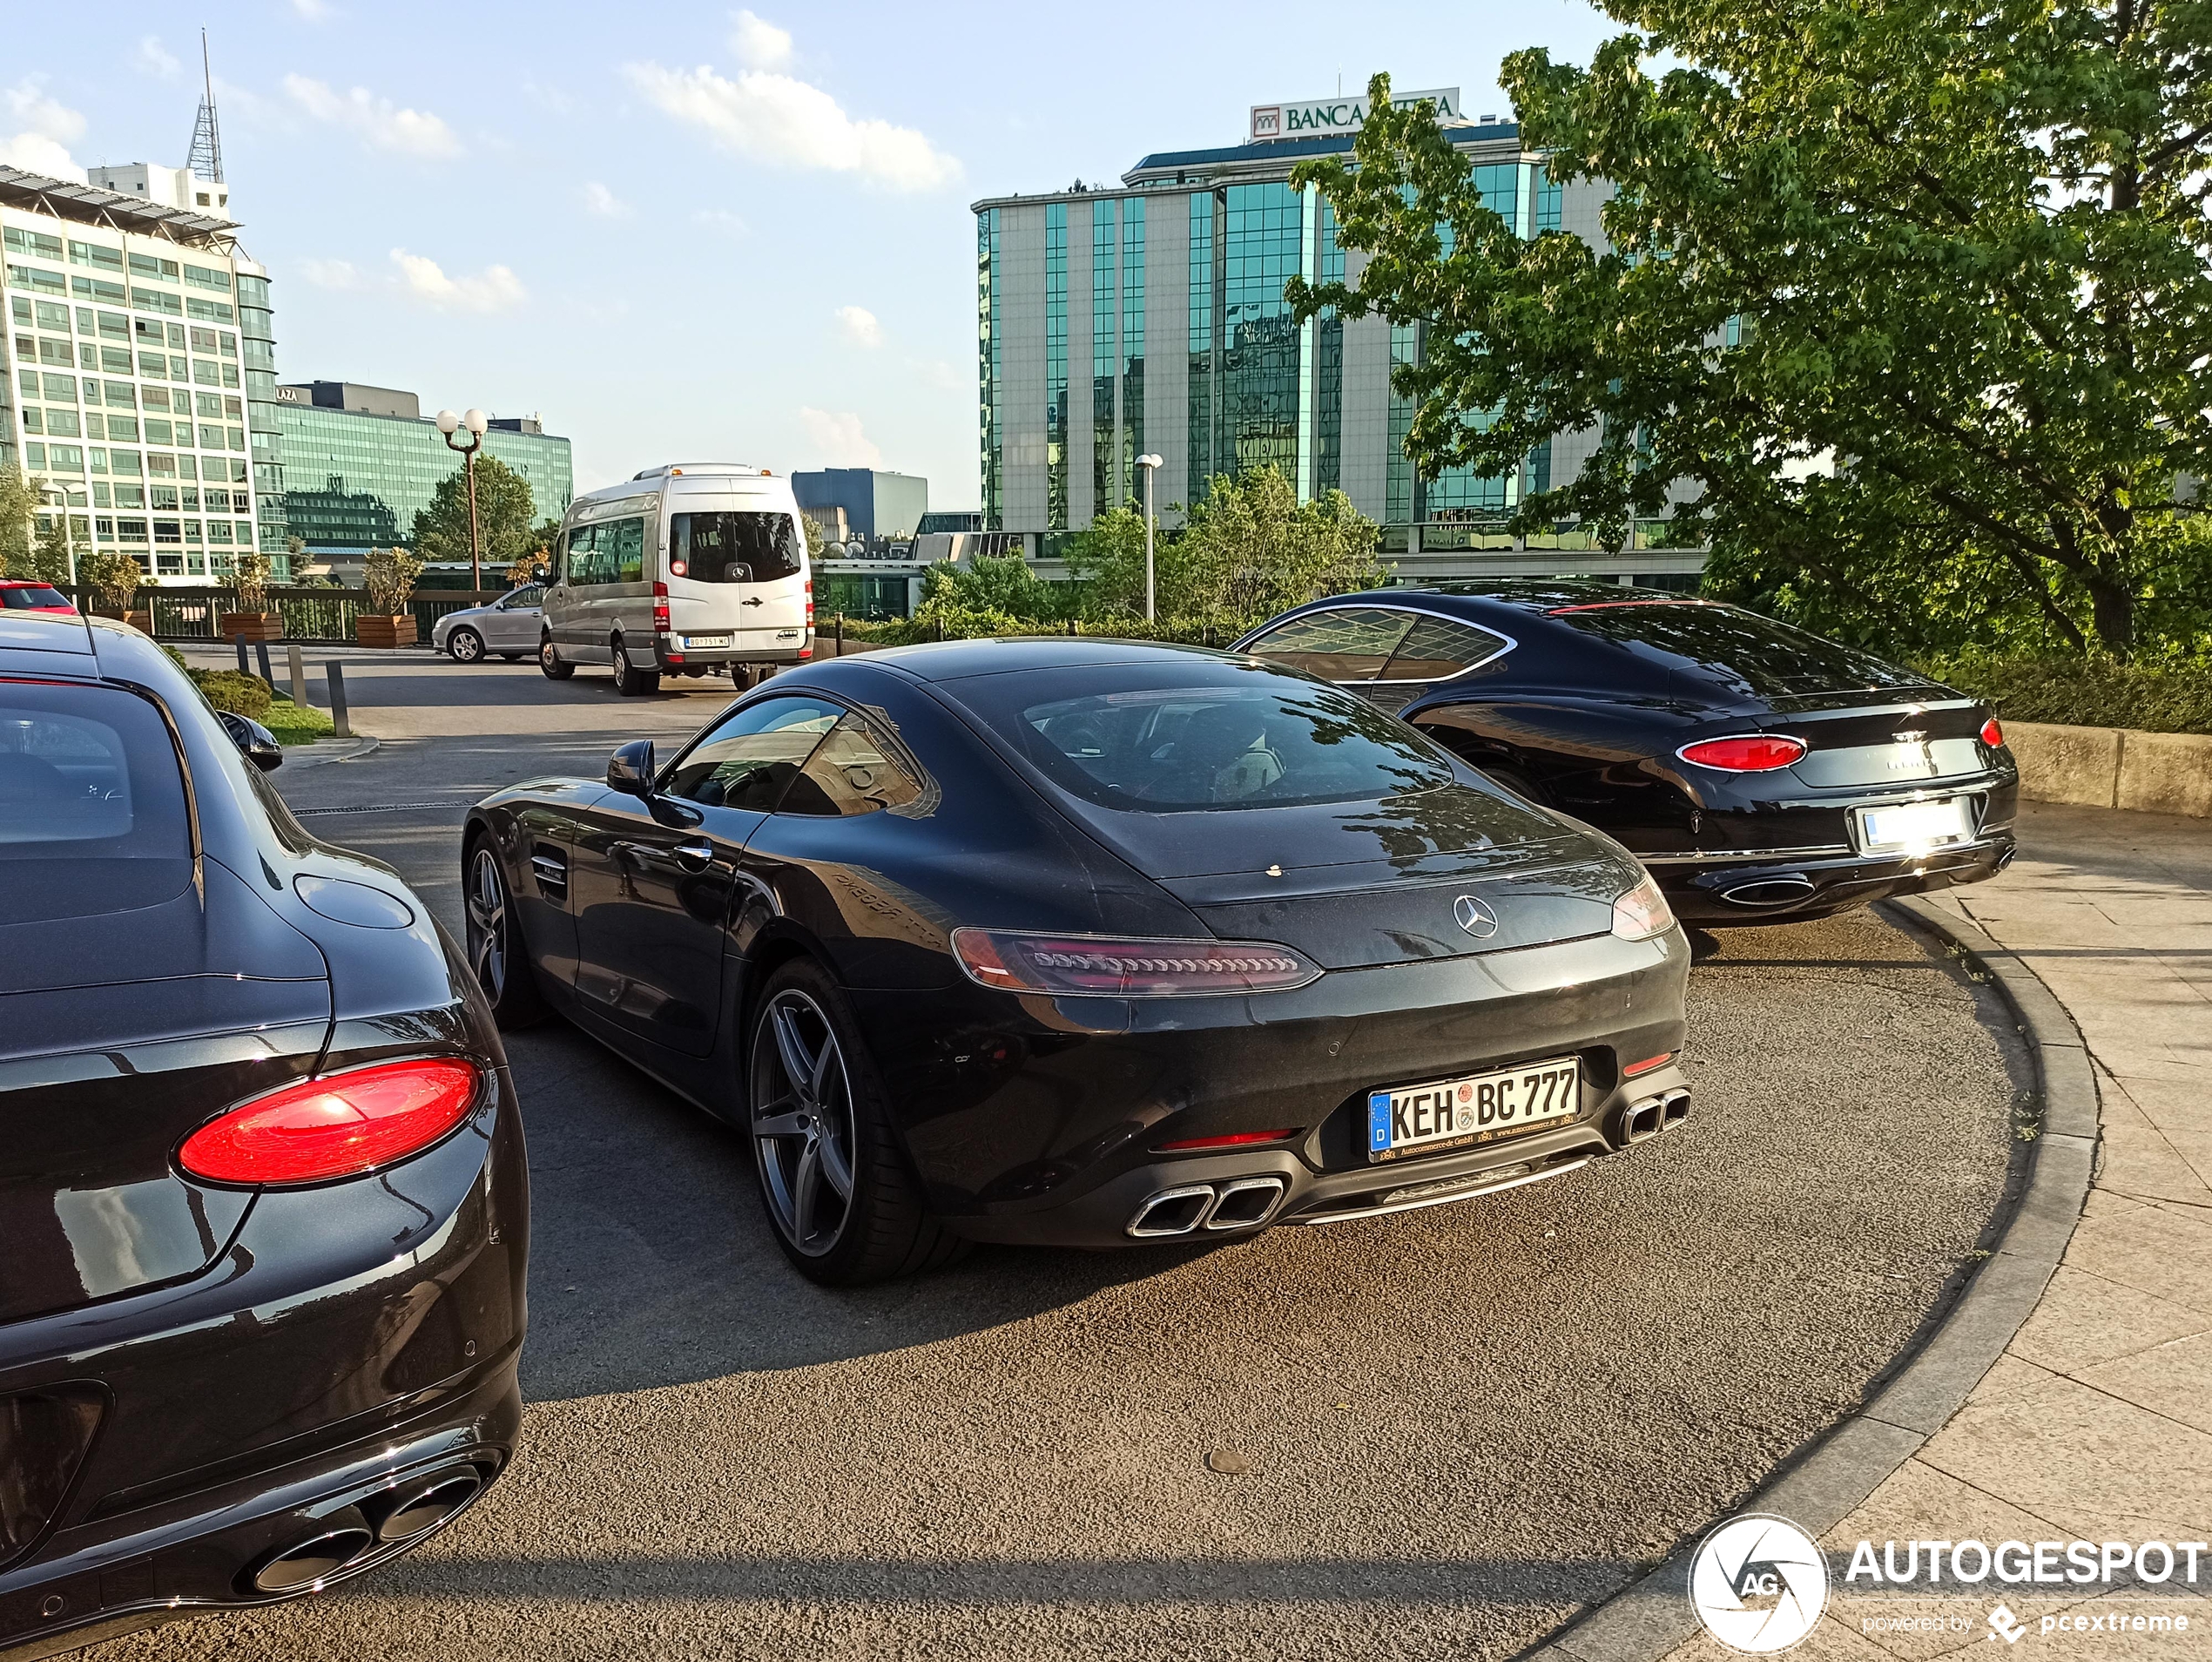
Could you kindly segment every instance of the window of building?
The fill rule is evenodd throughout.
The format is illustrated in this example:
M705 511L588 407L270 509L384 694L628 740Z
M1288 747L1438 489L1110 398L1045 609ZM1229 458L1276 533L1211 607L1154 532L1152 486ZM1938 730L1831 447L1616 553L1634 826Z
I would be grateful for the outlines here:
M214 544L229 544L233 539L230 522L218 519L208 521L206 524L208 541Z
M73 403L77 401L77 382L73 375L46 373L43 375L44 395L49 402L66 402Z
M46 431L50 436L82 437L78 411L72 409L53 409L47 412Z
M26 433L44 435L44 410L37 407L26 406L22 409L21 417L24 429Z
M104 417L99 412L87 412L84 417L85 436L104 439L108 437Z
M72 240L68 245L70 263L120 273L125 269L123 255L119 249L98 244L90 244Z
M78 445L51 444L47 446L48 465L52 471L68 473L84 473L84 451Z
M142 288L133 286L130 291L130 303L134 309L157 311L181 315L184 308L181 296L158 290Z
M145 422L145 437L147 443L166 445L173 443L172 422L165 419L148 416Z
M128 267L132 275L158 281L176 282L179 277L179 262L143 254L132 253L128 256Z
M232 287L231 275L226 270L202 267L185 263L183 267L183 274L188 285L229 294Z
M66 334L70 329L70 308L64 304L38 301L36 304L37 326Z
M71 279L70 287L71 294L78 298L98 301L117 305L126 304L126 291L123 284L101 279L88 279L78 275Z
M11 264L6 267L8 282L11 287L59 294L66 292L65 281L59 274L47 272L40 268Z

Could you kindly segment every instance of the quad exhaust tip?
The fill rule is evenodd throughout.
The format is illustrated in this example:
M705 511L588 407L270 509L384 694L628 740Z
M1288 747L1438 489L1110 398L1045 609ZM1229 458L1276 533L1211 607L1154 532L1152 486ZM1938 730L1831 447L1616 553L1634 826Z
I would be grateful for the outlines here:
M269 1558L251 1576L252 1586L260 1592L274 1594L301 1591L314 1586L368 1552L374 1545L374 1537L367 1527L352 1524L314 1535Z
M1184 1186L1156 1192L1141 1203L1124 1230L1134 1239L1157 1239L1188 1235L1198 1231L1220 1232L1258 1227L1271 1219L1288 1195L1286 1179L1272 1173L1211 1183Z
M320 1519L317 1532L266 1557L245 1580L253 1591L274 1595L312 1590L337 1573L383 1556L441 1525L475 1499L486 1484L485 1473L473 1463L416 1477Z
M395 1489L375 1530L378 1544L388 1546L409 1540L437 1526L472 1501L483 1487L483 1480L473 1468L460 1472L443 1474Z
M1622 1122L1627 1143L1639 1143L1683 1123L1689 1111L1690 1098L1688 1090L1678 1089L1631 1104L1623 1112Z

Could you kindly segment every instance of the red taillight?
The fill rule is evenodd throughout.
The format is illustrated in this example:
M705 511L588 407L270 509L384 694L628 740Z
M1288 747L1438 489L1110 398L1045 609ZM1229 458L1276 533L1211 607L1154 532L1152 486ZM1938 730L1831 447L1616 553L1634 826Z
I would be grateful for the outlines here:
M652 586L653 604L653 628L656 633L667 633L671 628L669 599L669 591L664 582L655 582Z
M444 1138L467 1117L476 1099L482 1071L472 1063L453 1057L379 1064L291 1084L236 1107L193 1132L178 1151L178 1165L186 1174L219 1183L272 1186L313 1184L364 1173L414 1155Z
M1162 1152L1224 1149L1285 1142L1298 1134L1298 1127L1278 1130L1243 1132L1215 1137L1175 1140L1156 1145L1157 1150Z
M1982 726L1979 733L1980 740L1986 747L1993 749L2004 747L2005 742L2004 733L1999 721L1993 715Z
M1076 935L1060 936L962 928L953 932L952 945L965 973L982 986L1020 992L1116 997L1157 997L1285 990L1308 985L1323 972L1289 948L1270 943L1199 939L1114 938Z
M1675 921L1669 904L1655 879L1647 875L1635 887L1616 899L1613 904L1612 934L1631 941L1651 938L1673 927Z
M1771 771L1790 766L1806 753L1808 747L1803 741L1787 736L1760 734L1728 737L1703 741L1685 747L1676 753L1683 760L1717 770L1741 773Z
M1624 1065L1622 1071L1624 1078L1634 1078L1652 1071L1671 1061L1676 1053L1669 1052Z

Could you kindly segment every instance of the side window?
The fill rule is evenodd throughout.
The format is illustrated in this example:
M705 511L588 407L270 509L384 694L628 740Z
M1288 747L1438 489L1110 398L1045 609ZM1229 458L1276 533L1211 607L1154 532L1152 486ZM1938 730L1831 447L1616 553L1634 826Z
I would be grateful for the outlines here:
M579 526L569 531L563 559L563 569L566 581L572 586L587 584L593 580L590 569L592 555L593 527Z
M1379 679L1389 681L1420 681L1440 679L1454 676L1496 657L1508 644L1505 638L1476 625L1433 617L1421 617L1400 642Z
M630 518L609 523L598 528L597 547L598 564L605 572L601 580L628 584L645 581L644 519Z
M773 808L823 738L846 713L842 706L818 699L796 696L764 699L735 711L678 759L659 781L663 792L705 805L766 811Z
M542 585L531 584L517 589L509 598L507 604L511 609L524 610L539 606L542 601L543 591Z
M778 807L779 813L834 816L853 816L906 806L919 798L922 788L858 716L847 713L807 760Z
M1380 607L1343 607L1308 614L1278 625L1245 649L1250 653L1279 661L1325 679L1338 682L1371 680L1379 675L1415 620L1414 614Z

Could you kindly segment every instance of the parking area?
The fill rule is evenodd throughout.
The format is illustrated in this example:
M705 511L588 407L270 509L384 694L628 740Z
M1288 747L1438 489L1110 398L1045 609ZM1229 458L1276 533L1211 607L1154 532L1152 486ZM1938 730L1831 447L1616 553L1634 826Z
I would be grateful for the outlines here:
M1561 1180L1469 1204L1332 1228L1280 1229L1236 1246L1096 1254L983 1248L949 1273L859 1293L826 1293L789 1271L761 1218L744 1144L564 1025L509 1042L530 1135L535 1219L524 1442L509 1476L450 1530L376 1576L325 1599L117 1640L98 1657L915 1656L1505 1657L1521 1650L1731 1505L1854 1402L1946 1300L2004 1202L2022 1068L1990 990L1877 915L1726 935L1691 978L1692 1117L1679 1132ZM620 699L603 674L550 685L529 664L469 668L410 653L345 657L356 726L384 741L364 759L274 776L317 833L391 861L459 932L458 828L469 801L545 772L599 773L613 744L641 735L674 743L731 696L726 681L679 682L655 699Z

